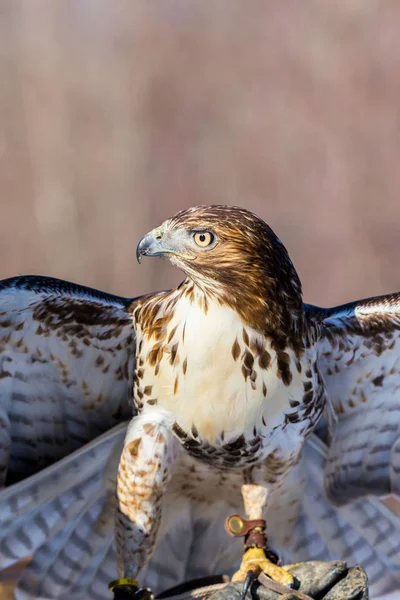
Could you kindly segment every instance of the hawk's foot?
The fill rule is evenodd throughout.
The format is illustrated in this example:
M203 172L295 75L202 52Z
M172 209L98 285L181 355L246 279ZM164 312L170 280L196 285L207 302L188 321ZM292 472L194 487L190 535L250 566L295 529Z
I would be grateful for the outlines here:
M277 564L279 558L267 548L267 538L265 534L266 524L264 519L245 519L234 513L225 520L225 530L233 537L245 537L245 550L239 570L232 576L232 581L246 581L246 576L250 570L256 578L262 571L273 580L283 585L292 587L294 583L293 576Z
M292 587L294 583L294 578L290 573L267 558L265 550L262 548L252 547L245 550L239 570L232 576L232 581L245 581L248 571L253 571L257 577L262 572L269 576L273 580L286 586Z

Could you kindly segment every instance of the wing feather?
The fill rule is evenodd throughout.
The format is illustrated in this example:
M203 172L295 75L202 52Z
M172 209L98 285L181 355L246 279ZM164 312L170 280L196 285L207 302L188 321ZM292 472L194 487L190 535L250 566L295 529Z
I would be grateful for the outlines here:
M81 512L88 510L88 504L93 505L98 497L104 497L107 489L111 490L111 496L114 497L115 487L113 480L108 481L108 471L115 479L116 467L127 425L123 423L115 427L71 455L50 466L38 473L0 491L0 564L3 568L30 554L65 528L67 523L75 522Z
M130 416L132 412L130 397L134 356L134 331L130 308L135 300L122 298L63 281L45 277L26 276L13 278L0 282L0 484L10 484L38 471L67 455Z
M344 504L368 494L379 496L399 493L400 479L400 293L372 298L329 309L307 306L306 310L310 325L316 336L319 368L325 382L326 388L338 418L338 422L328 455L325 471L325 483L329 499L338 505Z
M31 560L22 573L16 594L17 598L81 598L107 598L108 589L104 581L95 581L96 573L106 567L116 578L116 563L109 560L106 566L102 565L104 557L113 546L114 538L115 484L118 460L126 431L126 423L117 426L77 451L38 473L0 491L0 566L4 567L30 555ZM90 593L91 586L99 586L102 590L95 594ZM12 507L16 507L16 518L12 520ZM27 502L20 502L23 497L29 498Z
M382 594L391 593L398 594L400 587L400 520L379 500L370 496L359 499L345 506L335 507L327 499L324 483L324 466L329 458L329 450L314 434L306 442L303 458L307 474L307 483L305 487L301 514L294 528L291 544L289 560L331 560L339 558L346 561L349 565L360 564L366 569L370 585L370 593L372 598L380 598Z

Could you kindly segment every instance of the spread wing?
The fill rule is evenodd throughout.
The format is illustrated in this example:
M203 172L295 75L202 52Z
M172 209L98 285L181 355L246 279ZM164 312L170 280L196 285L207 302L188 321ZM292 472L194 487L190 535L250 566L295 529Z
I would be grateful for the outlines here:
M321 309L310 305L306 309L310 324L317 336L317 349L319 368L338 419L328 453L325 469L325 486L329 499L339 506L369 494L379 496L391 494L400 495L400 293L360 301L330 309Z
M47 277L26 276L0 281L0 485L10 484L36 472L67 455L131 415L129 386L131 382L134 356L134 331L129 308L133 300L110 295L92 289Z

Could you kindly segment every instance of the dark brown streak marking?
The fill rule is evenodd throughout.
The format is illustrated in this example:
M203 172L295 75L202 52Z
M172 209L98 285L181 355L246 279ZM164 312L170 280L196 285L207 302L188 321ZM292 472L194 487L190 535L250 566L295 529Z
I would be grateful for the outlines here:
M156 346L149 352L148 357L148 358L150 365L154 367L158 361L159 362L161 360L163 352L163 350L160 345Z
M251 372L253 368L254 363L254 359L249 350L245 351L244 358L243 362L245 367Z
M288 422L292 423L296 423L300 421L300 416L298 412L294 412L292 413L287 413L285 416L284 423L288 423Z
M240 355L240 346L236 337L234 344L233 342L232 351L232 356L236 362Z
M277 376L283 381L284 385L289 386L292 381L292 374L290 368L290 357L287 353L277 349Z
M309 390L311 391L305 393L303 397L302 402L307 405L308 404L312 403L314 399L314 395L312 390Z
M382 387L384 378L384 375L382 375L375 377L372 381L373 385L378 387Z
M271 364L271 357L269 353L265 350L263 350L259 357L259 364L260 368L264 369L268 369Z
M174 336L176 332L178 325L176 325L171 331L169 334L167 341L168 345L170 343Z
M177 356L177 352L179 344L177 343L173 345L171 349L170 359L170 363L172 366L175 362Z

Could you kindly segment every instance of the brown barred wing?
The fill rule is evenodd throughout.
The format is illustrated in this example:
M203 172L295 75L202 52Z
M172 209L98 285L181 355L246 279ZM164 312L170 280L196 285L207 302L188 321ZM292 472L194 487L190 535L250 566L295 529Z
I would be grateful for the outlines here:
M360 301L327 310L308 306L307 311L310 325L316 333L319 366L338 420L328 454L325 470L325 483L329 499L339 506L369 494L380 497L389 494L400 494L400 293Z
M46 277L26 276L0 281L0 486L20 480L59 460L132 415L130 395L134 356L134 333L130 308L133 301L63 281Z

